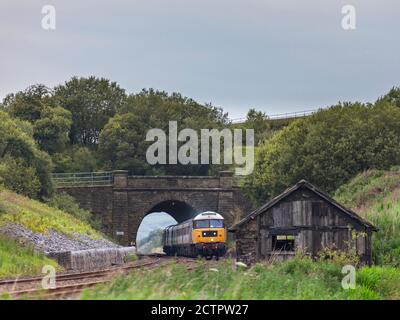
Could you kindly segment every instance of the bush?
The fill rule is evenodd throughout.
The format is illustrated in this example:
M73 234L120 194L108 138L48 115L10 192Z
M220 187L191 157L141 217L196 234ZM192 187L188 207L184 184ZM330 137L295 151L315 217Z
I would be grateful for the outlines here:
M400 299L400 273L399 269L395 268L390 268L375 266L373 267L367 267L357 270L357 284L363 292L373 292L376 297L385 297L388 299Z
M65 172L94 172L97 168L97 162L95 152L91 150L86 147L72 147L68 151L61 153L57 153L52 156L53 161L55 165L55 171L60 173Z
M70 214L80 220L84 222L89 223L94 229L101 230L101 221L95 218L91 212L80 208L78 203L72 197L65 193L56 193L52 198L46 199L46 203L51 207L55 208Z
M351 265L356 266L360 264L360 259L356 252L357 251L353 248L349 247L347 251L338 250L333 248L328 247L324 247L318 254L318 259L321 261L328 261L336 265L342 266L347 265Z
M0 184L2 184L9 189L29 197L33 198L37 198L38 194L40 193L41 185L38 177L35 168L27 166L23 160L19 158L15 159L10 157L6 157L0 164Z
M47 154L39 150L33 138L29 134L28 128L20 129L21 121L13 121L5 112L0 112L0 164L2 164L2 171L0 176L5 186L17 192L22 192L35 198L52 196L53 188L51 177L52 166L52 162ZM27 174L25 180L33 180L31 181L23 181L23 173ZM15 175L18 181L13 182L12 175ZM40 181L40 188L37 189L36 181Z

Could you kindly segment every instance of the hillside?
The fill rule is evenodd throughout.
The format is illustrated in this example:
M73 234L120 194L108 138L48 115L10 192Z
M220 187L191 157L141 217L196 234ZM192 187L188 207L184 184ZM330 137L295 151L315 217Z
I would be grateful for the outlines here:
M362 216L366 218L377 226L379 230L373 237L373 252L375 264L385 264L400 267L400 170L397 168L390 171L376 170L370 170L358 175L348 183L339 188L334 195L336 199Z
M163 252L162 245L162 240L163 230L164 229L161 228L151 231L145 238L141 239L138 243L138 251L142 253Z
M48 206L40 202L25 197L4 189L0 189L0 277L4 277L16 275L35 274L40 273L43 266L47 264L57 265L55 262L45 257L46 253L65 251L83 250L97 248L118 247L113 243L105 238L102 234L93 229L90 225L63 211Z
M23 246L14 240L0 235L0 279L18 275L20 276L40 274L44 265L51 265L59 269L60 268L55 261L45 257L43 253L36 251L30 246Z

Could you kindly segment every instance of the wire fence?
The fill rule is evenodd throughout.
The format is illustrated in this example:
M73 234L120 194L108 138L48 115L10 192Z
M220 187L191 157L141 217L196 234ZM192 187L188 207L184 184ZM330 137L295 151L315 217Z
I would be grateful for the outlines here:
M51 176L56 187L57 188L78 187L83 186L81 187L102 186L109 186L113 184L113 172L82 172L78 173L55 173Z
M267 115L267 120L283 120L288 119L299 118L309 116L316 112L318 110L304 110L306 111L301 111L284 113L271 115ZM231 122L235 124L238 124L246 122L247 118L238 118L236 119L232 119Z
M112 186L114 181L113 176L113 172L80 172L78 173L56 173L52 174L52 179L56 188L81 187L111 186ZM246 177L244 176L238 176L234 175L233 178L233 186L240 187L243 183Z

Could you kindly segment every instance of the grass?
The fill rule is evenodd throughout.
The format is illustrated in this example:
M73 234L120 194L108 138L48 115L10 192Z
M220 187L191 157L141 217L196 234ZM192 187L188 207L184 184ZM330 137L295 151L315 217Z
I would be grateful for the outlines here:
M34 232L45 234L50 229L51 229L72 237L76 234L82 234L96 240L102 236L88 224L73 216L63 211L48 206L38 201L33 200L6 190L0 190L0 225L10 222L21 225Z
M82 299L324 299L393 299L397 301L400 297L400 170L394 169L390 171L369 170L359 175L336 191L335 197L338 201L351 208L377 226L379 230L373 237L373 252L376 265L370 267L366 266L356 269L356 288L347 290L343 289L341 283L344 276L341 271L345 262L338 259L332 261L324 260L313 261L308 258L298 257L284 263L272 264L257 264L249 269L237 268L232 260L224 260L213 268L200 260L194 269L188 272L185 267L176 263L168 267L161 267L155 270L135 270L127 277L120 277L111 283L82 293Z
M397 168L390 171L370 170L357 176L348 183L337 190L335 196L336 199L373 223L379 228L378 232L374 233L372 242L373 246L373 254L375 263L397 267L400 267L400 172Z
M55 261L45 257L44 255L35 251L30 247L24 247L14 241L3 236L0 236L0 278L12 277L26 275L30 275L41 274L43 266L48 265L54 266L56 269L60 269Z
M194 269L188 272L185 266L174 264L168 267L161 267L155 270L135 270L128 277L124 276L119 277L110 284L87 290L82 294L81 299L160 299L164 300L173 299L259 299L263 300L278 299L310 299L314 300L349 299L400 299L400 272L397 268L379 267L365 267L358 270L356 274L356 288L347 290L342 288L341 283L343 276L339 265L323 261L314 262L308 258L298 257L286 262L272 265L258 264L249 269L236 267L232 260L221 261L214 267L209 267L206 263L199 261Z

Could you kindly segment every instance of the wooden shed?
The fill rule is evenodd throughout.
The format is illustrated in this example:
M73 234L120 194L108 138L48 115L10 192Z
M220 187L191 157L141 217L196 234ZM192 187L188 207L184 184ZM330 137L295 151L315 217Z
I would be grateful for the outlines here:
M365 263L372 264L371 241L372 232L378 230L371 223L362 218L354 212L346 208L305 180L302 180L295 185L251 213L228 230L235 233L237 260L250 264L258 261L272 258L280 261L294 256L297 250L314 257L325 247L341 250L355 249L361 260Z

